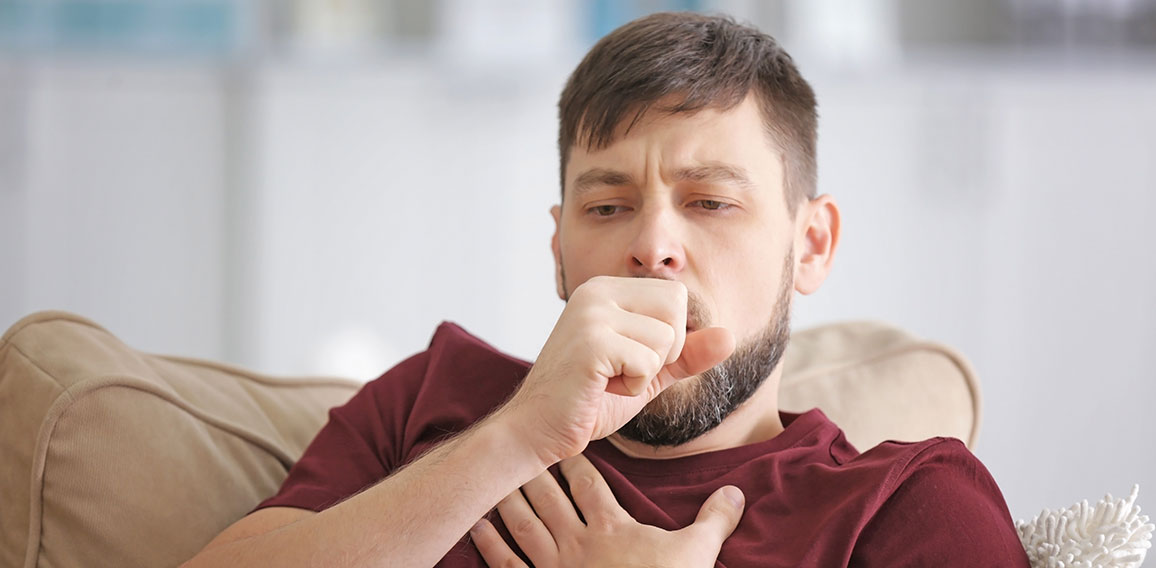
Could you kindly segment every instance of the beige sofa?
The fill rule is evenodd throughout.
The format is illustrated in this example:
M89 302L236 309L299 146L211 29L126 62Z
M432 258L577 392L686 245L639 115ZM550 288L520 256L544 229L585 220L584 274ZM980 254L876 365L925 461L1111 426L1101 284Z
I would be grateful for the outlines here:
M64 312L38 312L19 321L0 339L0 567L175 566L201 548L209 539L277 489L288 469L326 419L326 409L347 400L360 386L352 381L328 378L272 378L213 362L140 353L92 321ZM915 440L937 435L957 436L973 448L978 434L980 398L974 375L961 357L952 350L878 323L845 323L796 332L786 357L781 400L787 410L823 409L860 449L886 439Z

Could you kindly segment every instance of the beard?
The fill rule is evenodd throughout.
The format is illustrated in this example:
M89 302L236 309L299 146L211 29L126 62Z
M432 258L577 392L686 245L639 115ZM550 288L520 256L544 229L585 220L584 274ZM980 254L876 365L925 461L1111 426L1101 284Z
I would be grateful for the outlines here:
M737 347L734 353L723 362L695 378L686 379L663 392L648 404L617 432L625 438L654 447L681 445L701 436L716 427L756 392L778 365L789 341L790 331L789 318L792 285L793 254L788 254L783 269L783 276L771 320L760 332ZM703 302L692 294L688 298L688 319L698 324L708 323Z

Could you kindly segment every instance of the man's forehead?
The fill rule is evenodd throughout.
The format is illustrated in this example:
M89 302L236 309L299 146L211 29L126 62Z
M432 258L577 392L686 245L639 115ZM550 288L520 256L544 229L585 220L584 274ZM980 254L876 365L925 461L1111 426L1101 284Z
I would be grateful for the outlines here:
M674 123L703 121L731 112L749 102L757 108L757 103L753 96L733 102L726 101L691 107L686 107L686 97L682 95L668 95L655 101L635 105L622 113L621 117L609 132L609 136L602 136L605 125L597 123L585 115L578 125L578 135L574 142L574 146L581 146L590 151L595 151L615 143L638 129L653 126L657 123Z
M641 123L675 117L692 117L703 112L724 112L741 105L749 99L758 99L757 88L724 88L717 85L713 87L685 89L661 95L656 98L636 98L620 94L620 100L608 105L614 97L604 100L600 97L595 97L600 101L585 108L574 125L574 137L571 143L594 149L605 146L620 138Z
M566 186L581 189L596 181L618 186L627 182L623 177L631 175L641 165L640 156L657 148L666 160L664 174L683 180L711 182L732 182L747 186L762 162L780 163L781 153L765 129L757 103L749 99L728 109L704 108L693 112L673 113L660 109L651 109L633 124L620 126L615 137L602 147L589 147L577 142L568 149L565 177ZM753 138L764 140L765 144L750 144Z

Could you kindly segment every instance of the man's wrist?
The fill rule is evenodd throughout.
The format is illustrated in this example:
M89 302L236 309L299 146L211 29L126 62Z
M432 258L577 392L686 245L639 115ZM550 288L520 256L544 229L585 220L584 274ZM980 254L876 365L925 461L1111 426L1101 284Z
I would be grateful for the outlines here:
M477 445L477 451L486 453L506 464L510 476L518 481L520 485L534 478L559 460L550 458L550 454L532 434L532 430L519 413L512 410L507 403L476 424L469 433L470 443Z
M525 483L562 459L554 449L549 447L539 434L540 428L535 428L524 416L515 402L508 402L478 423L477 430L485 430L485 435L499 445L497 452L516 463L520 479Z

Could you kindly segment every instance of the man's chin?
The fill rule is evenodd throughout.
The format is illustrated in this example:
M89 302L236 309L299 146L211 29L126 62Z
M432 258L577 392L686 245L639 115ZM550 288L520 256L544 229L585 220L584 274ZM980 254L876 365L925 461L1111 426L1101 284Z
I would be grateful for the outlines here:
M690 405L694 403L694 399L700 396L699 392L701 388L702 375L694 375L680 380L666 389L644 407L638 414L658 418L669 418L673 415L683 411Z

